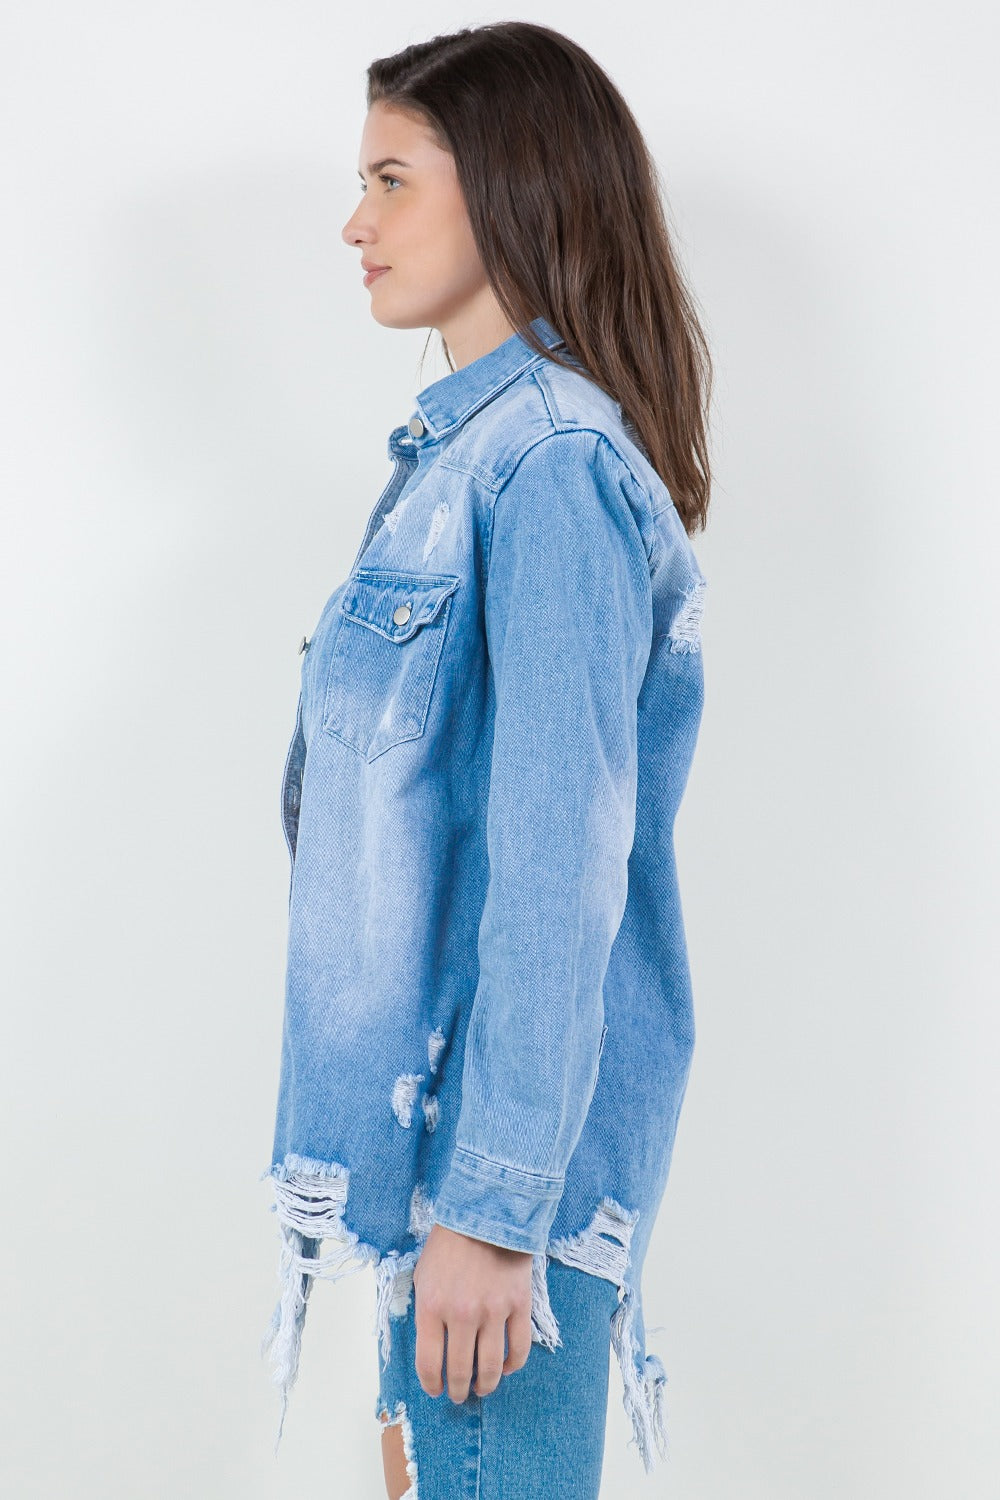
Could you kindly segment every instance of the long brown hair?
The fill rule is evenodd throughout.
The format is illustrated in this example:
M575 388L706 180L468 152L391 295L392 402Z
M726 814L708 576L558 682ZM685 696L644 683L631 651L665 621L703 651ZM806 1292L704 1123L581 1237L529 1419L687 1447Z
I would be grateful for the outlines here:
M453 159L483 267L505 315L533 350L558 363L567 362L537 339L528 324L540 314L556 329L584 374L612 396L672 498L688 534L705 527L711 483L706 431L712 381L711 354L670 241L655 163L629 107L607 75L582 47L552 29L527 22L501 22L441 35L372 62L367 72L367 106L380 102L419 117Z

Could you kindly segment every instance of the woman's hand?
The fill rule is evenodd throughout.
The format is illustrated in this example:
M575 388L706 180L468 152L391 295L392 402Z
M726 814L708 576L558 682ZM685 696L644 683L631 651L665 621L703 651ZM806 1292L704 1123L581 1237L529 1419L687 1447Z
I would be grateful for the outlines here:
M473 1391L481 1397L494 1392L502 1377L524 1366L531 1349L531 1302L532 1254L483 1242L434 1223L414 1268L416 1344L415 1368L422 1387L433 1398L443 1392L442 1369L447 1329L447 1379L449 1399L459 1404L467 1398L476 1356L478 1373ZM504 1360L505 1324L509 1352Z

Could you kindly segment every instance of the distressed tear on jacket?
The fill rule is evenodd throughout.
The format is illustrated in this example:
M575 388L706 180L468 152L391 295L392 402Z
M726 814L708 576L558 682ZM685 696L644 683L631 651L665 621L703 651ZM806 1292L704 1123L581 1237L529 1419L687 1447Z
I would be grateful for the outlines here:
M661 1360L655 1355L646 1355L637 1338L636 1321L640 1291L630 1280L630 1241L640 1212L626 1210L612 1198L604 1197L599 1204L589 1225L577 1234L549 1242L548 1255L567 1264L614 1282L618 1287L619 1307L612 1319L612 1344L623 1381L623 1404L633 1426L634 1439L648 1473L654 1467L653 1444L662 1459L667 1457L662 1394L667 1377Z
M345 1167L290 1153L284 1162L260 1174L272 1179L281 1243L278 1271L280 1295L261 1345L261 1357L270 1355L272 1374L281 1402L275 1452L280 1444L291 1391L297 1376L308 1298L317 1279L336 1281L368 1264L373 1266L377 1288L375 1328L384 1365L391 1353L391 1319L407 1314L411 1300L414 1268L434 1222L434 1204L418 1182L411 1197L409 1231L417 1243L410 1251L382 1253L361 1241L345 1222L350 1174ZM646 1471L653 1469L653 1444L663 1458L666 1452L661 1396L666 1377L661 1360L642 1351L635 1333L638 1289L629 1283L630 1239L638 1216L608 1197L602 1198L588 1227L576 1234L551 1240L543 1253L532 1255L531 1340L553 1350L561 1345L559 1328L548 1297L547 1264L549 1257L611 1281L619 1288L619 1307L612 1320L612 1344L623 1380L623 1400Z

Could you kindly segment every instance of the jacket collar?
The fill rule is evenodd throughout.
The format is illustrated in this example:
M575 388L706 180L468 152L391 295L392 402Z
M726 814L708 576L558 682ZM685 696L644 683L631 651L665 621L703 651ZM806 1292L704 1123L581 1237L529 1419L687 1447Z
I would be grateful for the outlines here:
M413 425L400 431L408 437L421 422L425 431L413 437L414 446L419 447L439 439L459 426L495 396L533 363L540 363L543 358L530 348L517 332L497 347L424 388L416 399ZM543 317L536 317L530 325L547 347L552 348L563 345L562 337Z

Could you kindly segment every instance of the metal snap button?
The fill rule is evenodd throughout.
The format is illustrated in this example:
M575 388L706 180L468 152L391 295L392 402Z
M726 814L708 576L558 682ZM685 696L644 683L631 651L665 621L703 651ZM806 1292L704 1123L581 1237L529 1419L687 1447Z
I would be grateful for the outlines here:
M408 429L413 437L419 437L423 435L425 431L425 425L418 416L414 416L409 420Z
M408 603L397 607L393 612L393 622L398 625L404 625L408 620L412 611L412 606Z
M298 649L298 654L302 654L308 647L310 643L305 635L304 635Z

